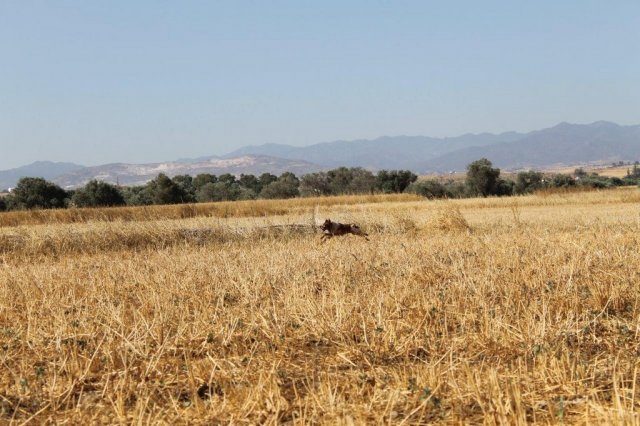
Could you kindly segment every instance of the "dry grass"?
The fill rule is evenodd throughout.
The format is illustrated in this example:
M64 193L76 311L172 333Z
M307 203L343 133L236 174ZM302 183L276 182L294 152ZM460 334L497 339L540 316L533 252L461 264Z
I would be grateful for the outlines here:
M428 224L429 225L427 229L434 229L443 231L456 232L466 231L467 232L471 231L471 228L461 212L459 206L452 204L450 205L446 205L440 208L431 218Z
M640 323L640 212L637 188L604 192L454 201L316 204L296 207L282 202L286 215L254 217L144 217L139 212L133 221L54 222L0 228L0 423L107 423L174 424L258 423L381 424L471 423L502 424L546 423L635 424L640 422L637 391ZM349 235L320 244L311 222L322 217L358 223L370 233L370 242Z
M214 217L223 218L285 215L315 206L331 206L344 204L349 205L354 204L417 200L421 198L416 195L408 194L378 194L374 195L355 195L343 196L298 198L286 200L252 200L242 201L136 207L100 208L77 208L50 210L14 211L0 214L0 227L41 224L102 222L143 221L165 219L181 219L197 217Z

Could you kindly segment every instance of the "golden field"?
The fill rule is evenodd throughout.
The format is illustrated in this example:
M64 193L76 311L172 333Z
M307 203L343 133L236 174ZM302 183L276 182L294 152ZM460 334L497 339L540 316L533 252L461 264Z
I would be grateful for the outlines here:
M640 354L640 189L627 188L605 191L547 194L519 197L424 202L414 197L304 199L261 203L4 213L0 217L0 420L1 424L229 424L432 424L522 424L527 423L640 424L637 383ZM370 235L370 241L350 235L321 242L314 224L328 217L341 222L358 222Z

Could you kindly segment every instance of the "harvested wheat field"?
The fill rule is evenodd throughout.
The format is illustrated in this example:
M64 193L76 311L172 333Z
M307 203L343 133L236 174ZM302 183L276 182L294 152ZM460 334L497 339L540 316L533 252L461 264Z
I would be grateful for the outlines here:
M638 368L640 359L640 190L634 188L587 193L545 194L517 198L428 201L406 198L329 203L311 199L263 203L260 216L226 209L224 215L170 214L148 208L120 219L109 210L78 211L79 220L56 220L62 212L41 212L5 220L0 233L0 423L135 424L336 424L526 423L639 424ZM326 218L357 223L369 233L370 241L350 235L323 242L313 224Z

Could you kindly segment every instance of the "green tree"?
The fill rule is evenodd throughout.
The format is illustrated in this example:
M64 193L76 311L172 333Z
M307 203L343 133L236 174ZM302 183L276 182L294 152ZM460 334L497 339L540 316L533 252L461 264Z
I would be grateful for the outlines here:
M14 208L21 209L30 209L41 208L45 209L54 208L61 208L65 207L65 200L68 196L67 192L57 185L42 178L24 177L19 180L11 195L11 202Z
M184 202L191 202L195 201L195 190L193 184L193 180L192 176L184 174L186 175L177 175L172 178L172 181L181 188L185 195Z
M252 191L256 194L260 192L262 188L262 186L258 178L252 174L241 174L238 181L241 186Z
M205 185L209 183L216 183L218 179L216 176L208 173L197 174L193 180L192 183L194 194L198 191Z
M632 169L627 171L627 176L632 178L636 179L640 178L640 170L639 163L637 160L634 164Z
M349 191L351 182L353 178L353 174L352 169L345 167L339 167L339 168L327 171L327 174L329 182L330 192L335 195L348 193Z
M496 186L500 173L500 169L494 168L493 169L491 161L485 158L470 163L467 167L467 173L465 183L469 195L474 196L480 196L484 197L495 194L497 188Z
M300 181L293 173L285 172L274 182L272 182L264 187L260 193L260 198L271 199L293 198L299 195L299 189Z
M260 187L263 188L273 182L277 181L278 177L270 173L263 173L259 178Z
M238 191L236 196L236 200L250 200L257 199L258 195L253 189L244 187L239 185L238 186Z
M242 189L238 183L230 183L227 181L219 181L215 183L208 183L206 184L196 192L196 199L200 202L208 202L231 201L239 199L243 193Z
M301 195L306 196L324 196L332 194L328 176L326 172L316 172L304 175L301 177L299 190Z
M325 179L327 188L322 188L319 192L326 192L333 195L346 194L368 193L373 191L376 187L376 177L369 171L359 167L350 168L345 167L341 167L329 171L324 175L316 174L315 179L315 183L321 187Z
M230 185L236 183L236 178L233 174L227 173L226 174L220 175L218 178L218 182L222 182L226 183Z
M359 167L355 168L352 168L352 178L348 188L348 192L356 194L373 193L376 187L376 178L374 174L370 171Z
M206 202L221 201L223 198L222 192L219 187L226 188L226 185L222 183L217 183L209 182L202 185L196 192L196 200L199 202Z
M124 187L122 190L122 194L124 198L126 205L135 206L150 205L154 204L147 190L147 185L144 186L134 186Z
M176 204L186 202L186 194L182 188L166 175L161 172L156 178L148 183L146 187L149 197L154 204Z
M90 180L83 188L76 190L71 199L74 205L78 207L89 207L114 206L125 205L125 200L123 195L117 187L105 182L94 180Z

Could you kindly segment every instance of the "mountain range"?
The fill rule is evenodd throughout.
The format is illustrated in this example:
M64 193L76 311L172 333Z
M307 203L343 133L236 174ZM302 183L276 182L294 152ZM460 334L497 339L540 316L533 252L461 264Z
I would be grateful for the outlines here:
M438 157L457 150L472 146L483 147L497 143L510 143L522 136L514 131L497 135L487 133L479 134L468 134L456 137L446 138L437 138L421 136L398 136L392 137L386 136L371 140L340 141L320 143L304 147L300 147L278 144L268 144L257 146L247 146L227 154L222 158L232 158L239 155L265 155L288 159L301 159L327 167L356 166L372 169L411 169L420 172L420 162L437 159Z
M591 163L603 163L623 160L628 161L640 159L640 125L624 126L602 120L586 125L562 123L550 128L524 133L510 132L498 134L470 134L449 138L435 138L420 136L383 137L372 140L340 141L319 144L303 147L275 144L245 147L230 153L226 157L231 158L237 155L259 154L289 159L300 158L326 167L347 166L358 166L374 169L409 169L419 173L463 171L468 163L483 157L490 159L496 167L511 170Z
M83 185L91 179L96 179L124 185L140 185L156 177L159 173L163 173L171 177L186 174L193 176L202 173L211 173L217 175L228 173L235 175L246 174L258 175L268 172L277 175L289 171L297 175L321 170L321 167L301 160L288 160L267 156L245 155L225 159L214 157L145 164L127 164L121 163L83 168L54 178L53 181L66 188Z
M30 177L41 177L50 180L59 176L79 170L83 169L85 166L67 162L37 161L28 165L16 168L0 171L0 191L14 186L21 177L29 176Z
M606 164L619 161L640 161L640 125L630 126L621 126L614 123L600 121L586 125L577 125L566 123L561 123L551 128L527 133L510 143L497 143L485 146L472 146L447 153L436 158L420 162L416 167L421 170L444 171L448 169L463 170L467 164L481 157L489 158L495 166L508 170L541 169L557 166L565 166L589 164Z
M611 122L599 121L589 124L576 124L562 123L549 128L523 133L518 132L470 134L447 138L437 138L422 136L386 136L371 140L335 141L300 147L281 144L268 144L244 147L222 156L212 156L146 164L131 164L121 163L87 167L71 163L36 162L27 166L0 172L0 189L14 186L21 176L41 176L68 188L82 186L92 178L127 185L142 184L162 173L169 175L208 173L257 174L268 172L277 175L289 170L297 175L343 166L373 169L408 169L418 173L439 173L464 170L467 164L480 158L488 158L496 166L504 170L542 169L551 167L607 163L621 161L635 161L640 159L640 125L622 126Z

